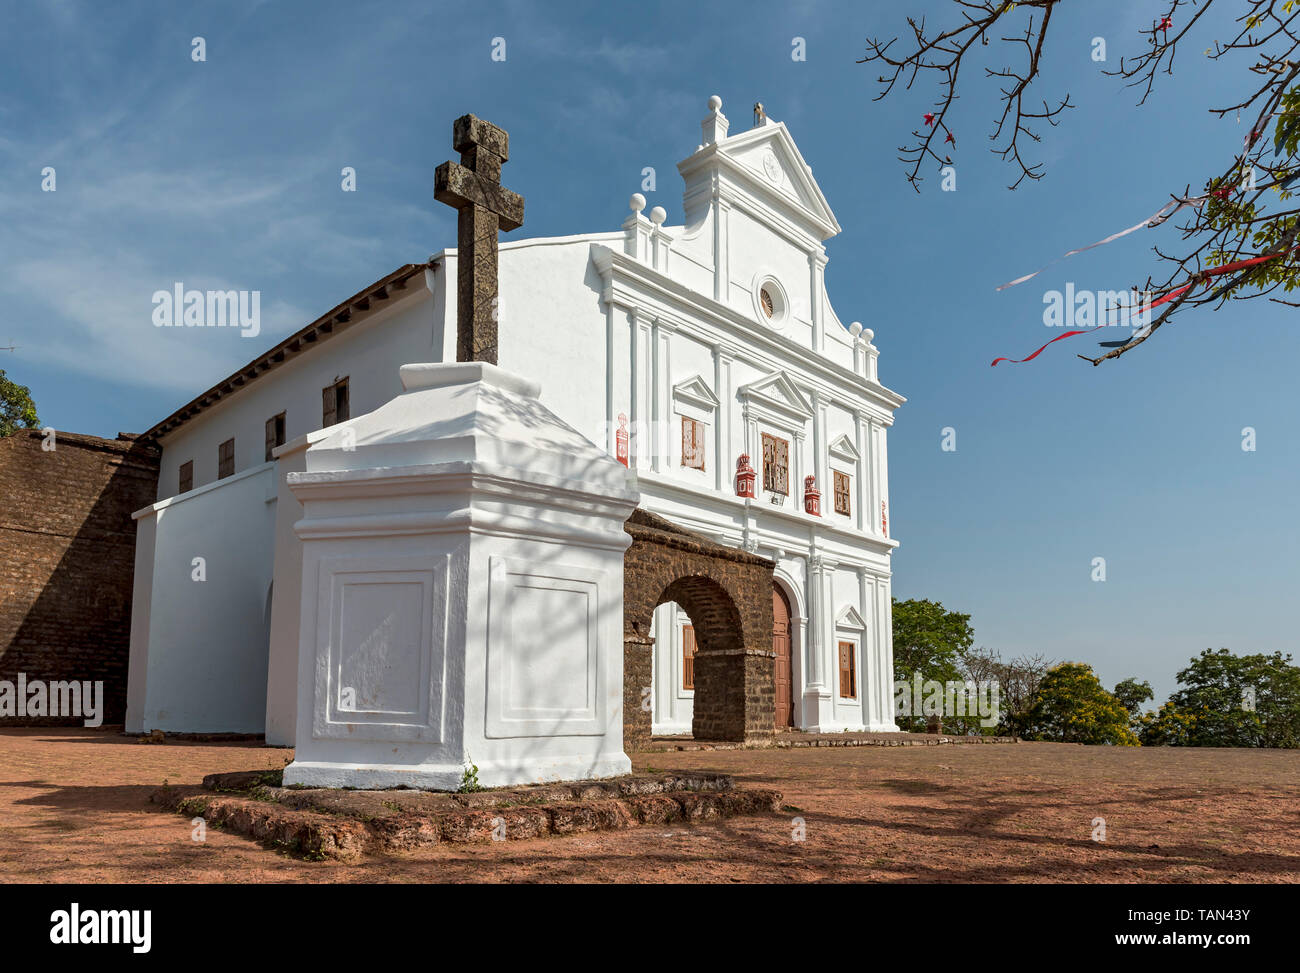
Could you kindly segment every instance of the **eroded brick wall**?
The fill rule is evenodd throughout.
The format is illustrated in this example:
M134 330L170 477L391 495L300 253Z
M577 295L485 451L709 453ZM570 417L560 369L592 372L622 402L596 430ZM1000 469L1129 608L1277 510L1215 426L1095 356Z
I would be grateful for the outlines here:
M127 437L111 440L60 432L53 435L54 450L42 449L46 436L25 430L0 440L0 679L16 682L18 672L32 680L104 681L104 724L124 722L136 526L130 513L155 501L158 470L158 451ZM0 725L80 723L80 719L0 717Z
M650 653L645 645L653 612L659 604L674 600L690 615L696 639L693 735L700 740L754 740L774 736L775 704L772 598L774 562L751 554L718 545L640 509L627 521L626 530L634 539L625 556L625 687L624 726L625 748L633 749L651 738L652 712L640 706L628 707L627 700L640 698L650 683Z

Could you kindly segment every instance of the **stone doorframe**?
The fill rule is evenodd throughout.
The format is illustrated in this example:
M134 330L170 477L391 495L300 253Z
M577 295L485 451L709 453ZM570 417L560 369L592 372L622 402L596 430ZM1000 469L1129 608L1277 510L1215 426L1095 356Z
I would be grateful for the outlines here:
M624 634L624 748L631 751L650 742L652 721L648 700L651 689L654 639L648 636L654 609L665 602L676 602L690 615L696 638L693 736L699 740L750 741L774 736L775 705L772 600L774 562L756 555L721 545L638 508L624 524L633 541L625 555Z

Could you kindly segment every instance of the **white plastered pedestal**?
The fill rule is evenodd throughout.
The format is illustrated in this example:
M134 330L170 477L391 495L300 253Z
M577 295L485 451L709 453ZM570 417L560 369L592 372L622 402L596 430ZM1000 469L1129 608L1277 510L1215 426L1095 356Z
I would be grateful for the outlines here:
M373 412L349 421L307 450L305 470L286 477L305 514L294 527L303 544L296 759L284 770L284 783L328 787L456 789L470 760L483 786L617 776L632 769L622 746L623 555L631 540L622 527L639 499L627 486L627 470L540 404L536 384L485 363L405 365L400 371L405 392Z

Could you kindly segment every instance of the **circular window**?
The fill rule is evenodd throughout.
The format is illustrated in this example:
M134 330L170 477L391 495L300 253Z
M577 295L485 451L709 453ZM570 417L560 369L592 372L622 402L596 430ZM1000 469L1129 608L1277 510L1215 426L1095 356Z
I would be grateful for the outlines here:
M777 279L769 274L763 273L758 275L754 281L752 294L755 313L759 321L774 327L781 327L787 319L789 306L785 291Z

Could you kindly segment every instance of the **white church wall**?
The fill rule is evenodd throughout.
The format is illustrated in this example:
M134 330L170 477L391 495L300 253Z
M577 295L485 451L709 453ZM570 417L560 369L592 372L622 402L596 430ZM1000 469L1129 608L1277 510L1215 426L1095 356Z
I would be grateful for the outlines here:
M502 243L500 250L499 351L501 367L533 378L541 383L541 401L592 441L604 445L608 438L605 424L607 355L606 315L600 301L601 281L590 259L591 237Z
M262 465L135 513L136 520L153 522L138 532L138 539L152 540L152 568L148 628L133 629L131 655L134 664L144 656L147 664L131 666L127 725L144 731L260 733L264 730L275 509L274 463Z
M738 312L752 315L754 311L754 294L761 279L769 275L779 283L787 304L783 314L774 315L770 322L805 347L811 347L812 305L808 253L796 247L788 240L739 209L733 209L730 215L730 256L729 260L732 289L730 304Z
M359 415L374 408L401 392L393 362L439 360L435 340L441 343L440 324L435 328L438 313L433 296L417 275L389 306L263 375L186 422L175 432L163 438L158 493L160 499L176 495L180 466L188 460L194 463L194 488L217 480L219 444L234 437L236 473L265 462L265 421L283 411L286 419L286 441L322 427L322 390L339 378L348 377L351 414Z
M712 297L714 292L714 269L711 237L713 228L713 221L711 217L700 227L697 236L690 237L687 230L681 227L671 228L667 231L674 236L674 246L671 259L672 273L675 278L696 292Z
M302 585L302 542L292 527L303 517L302 506L288 485L286 474L305 471L306 450L313 440L327 435L322 429L313 435L299 436L281 448L276 462L277 494L273 564L272 610L267 679L265 734L268 745L293 746L295 741L297 708L297 678L300 629L300 593Z
M828 406L826 416L828 441L832 442L843 434L851 441L854 439L856 431L856 422L853 413L850 408L843 404L843 400L832 400Z
M148 666L151 624L153 616L152 597L157 520L154 516L139 518L136 522L136 542L134 558L133 588L128 666L127 705L124 730L129 733L143 733L148 676Z
M684 626L693 625L689 615L674 601L658 606L654 613L649 634L655 641L653 650L652 687L653 704L652 735L690 734L692 730L694 690L685 688L684 671Z
M700 375L711 388L713 384L713 353L711 347L687 334L678 333L671 336L670 345L672 356L669 380L674 385L696 375Z
M831 304L827 290L823 285L821 298L823 311L823 341L821 347L821 354L839 366L851 371L855 369L854 346L854 338L838 317ZM828 264L828 273L833 264Z
M728 545L737 546L744 533L744 505L735 498L722 495L703 495L683 479L645 472L638 474L636 485L642 496L642 506L672 521L685 528L715 539L726 537Z

